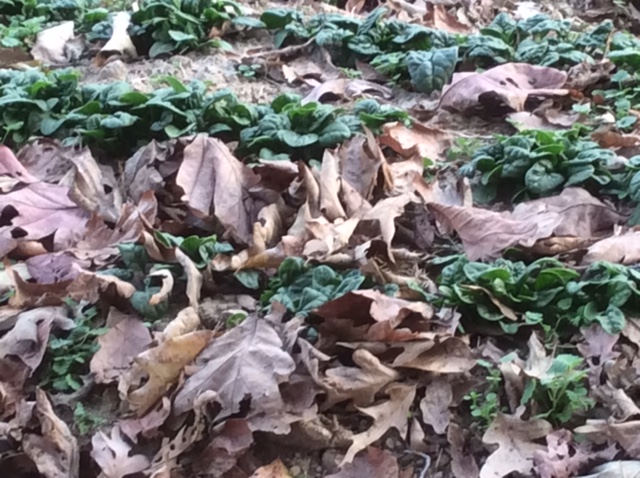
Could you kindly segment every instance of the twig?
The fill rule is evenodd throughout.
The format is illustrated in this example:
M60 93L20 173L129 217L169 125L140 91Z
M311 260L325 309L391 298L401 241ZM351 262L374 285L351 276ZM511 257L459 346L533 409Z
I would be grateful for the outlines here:
M253 58L251 59L260 58L265 58L278 56L292 54L304 49L313 43L315 39L311 38L306 42L302 44L298 45L294 45L283 48L276 50L271 50L248 55L244 58Z
M431 464L431 460L430 456L424 453L419 452L412 450L405 450L404 453L409 454L413 454L420 457L424 459L424 464L422 468L418 477L419 478L425 478L429 469Z

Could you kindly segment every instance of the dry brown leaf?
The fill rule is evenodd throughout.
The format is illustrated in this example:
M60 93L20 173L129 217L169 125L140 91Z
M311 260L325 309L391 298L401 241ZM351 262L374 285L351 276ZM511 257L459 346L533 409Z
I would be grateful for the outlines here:
M570 478L576 476L579 470L583 468L590 460L591 456L572 444L572 434L567 430L561 429L553 432L546 437L547 445L548 450L534 452L533 459L536 473L542 478Z
M127 12L117 12L112 18L112 34L110 38L104 46L100 50L93 61L99 66L103 66L108 59L115 55L128 59L135 59L138 55L137 51L128 33L128 29L131 22L131 14Z
M183 268L187 277L187 283L186 294L191 307L197 310L199 302L203 280L203 276L194 263L183 251L176 247L175 252L176 260Z
M627 232L627 233L603 239L589 246L585 255L581 262L586 265L601 261L630 265L640 262L640 232L632 231Z
M203 391L214 390L218 393L218 401L222 407L221 416L228 416L240 411L240 402L249 397L254 397L251 403L253 413L269 414L283 410L284 404L278 385L285 382L294 370L295 364L291 356L282 349L283 343L277 332L270 323L252 314L240 324L222 336L212 341L199 357L199 361L205 365L187 379L173 401L175 413L183 413L192 409L196 399Z
M249 478L293 478L285 466L280 459L276 459L275 461L268 465L263 466L256 470Z
M207 345L214 334L211 330L193 332L180 336L168 339L158 346L142 353L135 358L134 365L130 371L134 378L123 377L120 383L119 390L124 393L131 408L140 416L150 409L177 381L185 366L192 362ZM133 385L132 381L136 378L140 378L140 372L146 372L148 380L145 384L136 390L130 391Z
M452 138L450 134L442 130L426 126L420 123L413 123L410 128L399 122L385 124L383 127L383 133L379 138L380 144L390 148L399 154L406 158L419 157L421 161L425 158L430 158L433 162L446 160L446 153L452 143Z
M534 378L541 379L545 376L551 367L554 359L552 355L547 356L546 350L544 346L537 336L535 332L532 332L528 342L529 354L523 369L524 373L530 377Z
M373 418L373 423L371 427L364 432L354 435L352 439L352 443L340 465L342 467L348 463L352 463L354 458L359 451L363 450L380 438L391 428L396 428L402 437L406 435L408 424L408 414L414 398L416 391L415 385L411 385L396 383L391 385L386 389L389 399L383 403L366 408L357 408L363 413Z
M441 4L434 4L431 11L428 14L426 18L427 22L430 22L435 29L460 34L467 34L471 32L472 28L462 23L454 16L448 12L445 5Z
M31 369L31 374L35 371L42 361L49 338L52 327L68 330L75 326L73 320L67 318L67 311L65 307L42 307L22 312L17 316L17 321L11 330L0 338L0 359L9 356L15 356Z
M464 431L455 423L451 423L448 429L447 435L447 439L451 446L451 470L455 478L479 478L479 469L475 459L466 449L466 441Z
M162 332L156 335L156 340L160 343L170 338L174 338L195 331L200 326L201 320L196 310L192 306L182 309L172 321L166 326Z
M0 196L0 210L3 218L3 225L0 229L0 257L4 257L16 247L19 241L40 240L48 236L53 236L53 250L58 251L68 248L80 238L90 215L84 211L68 198L69 188L52 184L37 182Z
M233 156L227 147L219 140L200 133L184 149L182 162L176 178L176 184L184 190L182 198L197 217L206 218L214 215L226 229L228 234L246 244L251 244L253 223L249 209L253 201L249 190L258 184L260 178L241 162Z
M453 400L453 393L451 385L447 378L442 376L437 376L426 386L425 395L420 402L420 409L422 413L422 418L425 423L432 426L436 434L445 434L450 422L450 413L449 409Z
M352 463L348 463L343 466L341 470L334 474L328 475L324 478L398 478L400 472L396 457L390 451L372 447L367 447L367 453L356 457Z
M399 196L384 199L376 203L375 206L364 214L358 226L358 230L369 230L368 224L372 222L375 226L372 230L376 232L369 231L371 235L381 235L386 244L390 246L396 232L395 219L403 213L406 206L412 199L407 193Z
M40 389L36 389L36 405L35 409L42 435L25 434L22 443L23 450L36 465L41 475L45 478L79 478L80 455L77 441L63 420L57 417L45 392Z
M142 321L136 318L128 317L118 323L97 339L100 348L93 356L90 362L90 370L95 376L96 383L113 383L121 376L123 372L129 369L136 356L145 351L151 343L151 336L149 330Z
M404 367L416 369L424 371L444 374L449 373L462 373L470 370L476 365L476 361L473 357L471 350L468 345L461 338L455 337L449 337L438 343L429 340L399 344L403 349L402 353L395 359L392 365L395 367Z
M563 89L567 76L565 72L549 67L536 66L524 63L506 63L480 73L455 73L452 80L452 85L444 90L440 102L440 108L462 112L469 112L481 108L491 114L503 114L515 111L523 111L526 102L529 97L549 97L564 96L568 94L569 90Z
M102 472L99 478L123 478L128 475L141 472L145 470L149 467L149 461L145 456L140 454L129 456L132 447L123 440L119 426L117 424L111 429L110 436L99 430L93 436L91 441L92 445L91 456L100 467Z
M0 175L5 176L9 176L15 180L14 185L20 183L25 183L25 184L37 182L40 178L33 176L25 166L23 161L18 160L11 150L7 147L3 145L0 145ZM3 189L2 192L8 192L8 190Z
M248 424L245 419L230 419L225 422L221 430L217 432L211 441L195 460L194 467L201 475L221 476L235 466L238 459L253 443L253 436Z
M157 305L168 299L173 289L174 285L174 279L171 271L164 269L154 271L149 274L149 277L157 277L161 278L161 287L159 291L154 294L149 298L148 303L153 306Z
M337 79L331 79L319 85L309 92L302 100L302 105L312 102L321 102L327 96L337 99L347 98L351 100L363 95L363 93L377 93L382 97L387 99L391 97L392 93L391 89L375 83L360 79L335 78Z
M346 218L346 214L339 200L338 195L341 181L339 171L338 158L328 150L324 151L320 176L320 211L331 223L337 219L342 219Z
M379 359L365 349L355 350L352 356L353 360L358 367L338 366L327 370L324 378L319 381L319 385L323 387L327 393L326 403L325 401L322 408L326 409L344 400L352 399L356 406L368 406L374 401L374 397L382 388L400 377L399 373L381 363Z
M386 296L378 291L370 290L363 290L350 292L319 307L313 313L325 320L320 329L337 336L346 341L404 341L419 338L434 313L433 308L425 302L412 302L407 300Z
M590 471L589 475L582 475L576 478L640 478L640 461L634 460L627 460L625 461L612 461L596 467L591 470Z
M340 161L340 166L342 183L342 187L345 187L345 182L365 200L369 200L377 180L378 172L382 162L380 157L372 152L368 146L369 140L366 136L357 135L340 146L337 153Z
M31 54L34 59L45 65L61 66L68 65L71 61L78 60L84 48L83 42L76 38L74 32L74 21L67 21L42 30L37 35L35 44L31 50Z
M594 419L592 420L587 420L585 425L580 426L574 429L574 433L578 434L582 434L595 443L605 443L608 439L616 442L624 449L628 456L632 458L640 458L640 421L637 420L620 423L612 422L602 419Z
M480 472L480 478L501 478L515 472L529 475L533 468L533 457L536 452L545 452L545 447L536 443L536 441L547 436L554 429L546 420L534 419L526 421L521 419L519 415L508 415L499 413L483 437L483 442L490 445L497 444L498 448L487 459Z
M158 433L158 428L162 426L171 413L171 400L167 397L163 397L159 404L142 417L130 418L119 420L117 424L122 432L126 436L135 443L137 443L139 434L148 439L154 438Z

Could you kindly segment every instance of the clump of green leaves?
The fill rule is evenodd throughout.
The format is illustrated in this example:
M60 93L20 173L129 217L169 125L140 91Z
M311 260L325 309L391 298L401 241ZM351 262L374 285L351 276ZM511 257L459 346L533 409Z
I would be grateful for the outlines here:
M632 310L640 304L640 272L633 268L605 262L594 263L581 273L564 265L555 259L545 258L528 264L501 259L489 264L469 261L465 256L452 257L452 262L444 267L438 281L443 304L460 307L465 317L478 317L498 324L506 333L514 333L522 326L540 325L549 336L558 333L570 333L576 329L596 323L600 324L606 332L612 334L619 333L625 325L624 309ZM517 320L507 317L502 305L515 314Z
M233 247L230 243L224 242L219 242L216 235L206 236L200 236L194 235L186 237L175 236L165 232L155 231L155 236L157 240L167 248L176 247L180 248L194 263L199 268L205 268L216 255L233 252Z
M89 411L85 407L81 402L78 402L73 412L73 418L75 427L80 435L86 436L106 423L104 418Z
M108 330L103 327L97 327L95 321L97 310L94 306L84 310L75 317L75 327L65 335L57 337L52 335L46 348L49 359L49 365L45 373L42 386L46 388L50 388L57 392L71 392L79 389L82 385L81 376L88 374L88 362L99 347L96 340Z
M198 49L208 46L225 46L220 39L209 39L209 34L213 28L220 28L224 22L233 20L241 16L242 12L240 5L231 0L142 0L138 10L133 13L131 19L131 32L134 37L146 37L151 44L148 55L153 58L162 55L176 53Z
M572 419L575 415L589 410L595 403L588 395L588 391L585 385L587 375L587 371L583 369L584 362L581 357L570 354L559 354L554 358L550 368L539 378L528 378L520 403L524 405L534 401L539 412L534 418L545 418L557 425L565 423Z
M501 409L499 395L501 391L502 379L500 370L485 360L478 360L477 364L486 369L487 374L484 378L487 387L481 391L472 391L464 397L464 400L470 402L469 405L472 416L478 419L480 430L486 430L495 419L498 413Z
M579 185L592 190L603 190L612 183L613 177L610 168L616 157L613 151L599 147L598 143L586 139L582 128L575 128L570 130L556 132L532 130L523 131L511 136L498 136L495 143L477 149L469 163L460 169L461 174L473 178L472 185L475 200L481 203L487 203L496 199L497 191L513 201L519 201L551 195L566 187Z
M266 306L274 302L280 302L292 313L306 315L314 309L329 301L337 298L351 291L361 288L365 283L366 278L358 270L351 270L347 272L338 272L328 266L322 265L314 267L305 263L302 258L286 258L280 266L276 275L270 279L269 283L260 300Z
M237 69L238 73L245 78L256 78L261 69L262 68L260 64L252 64L248 65L244 64L240 64Z

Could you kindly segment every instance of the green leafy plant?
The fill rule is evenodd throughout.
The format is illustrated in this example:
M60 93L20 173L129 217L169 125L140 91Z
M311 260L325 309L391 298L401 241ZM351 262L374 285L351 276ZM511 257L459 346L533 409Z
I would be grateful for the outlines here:
M594 400L588 397L588 391L585 385L587 375L587 371L583 369L584 362L581 357L569 354L559 354L554 359L550 367L541 378L531 378L527 381L520 404L525 405L533 401L540 412L536 414L536 418L543 418L548 419L555 424L564 424L579 414L588 410L595 404Z
M240 75L246 78L255 78L258 74L262 68L260 64L254 64L248 65L242 64L238 66L237 70Z
M443 304L459 307L466 317L477 317L499 324L506 333L514 333L522 326L540 325L548 335L559 333L572 333L575 329L597 323L609 334L619 333L625 325L624 309L633 310L639 303L640 272L633 268L605 262L594 263L581 273L564 265L555 259L546 258L527 264L500 259L490 264L471 262L462 256L452 258L452 262L444 267L438 281Z
M478 425L481 430L486 430L496 417L501 408L499 395L502 383L501 371L485 360L478 360L478 364L486 369L487 373L485 378L486 386L483 391L472 391L464 397L464 400L470 402L469 406L472 416L478 419Z
M327 266L323 265L313 267L304 263L303 259L297 258L287 258L280 266L276 275L271 279L260 299L263 305L267 306L274 302L280 302L290 311L297 314L305 315L314 309L329 301L337 298L351 291L361 288L365 283L365 277L356 270L349 271L344 273L338 272Z
M209 35L212 29L221 27L224 22L233 20L241 16L242 11L238 3L231 0L142 0L138 10L133 13L131 19L132 24L131 33L135 37L144 37L150 45L149 56L153 58L162 55L198 49L208 46L224 46L220 39L210 39Z
M73 413L73 417L74 425L80 435L87 435L100 427L106 423L105 419L87 410L81 402L78 402L75 407Z
M49 366L44 374L43 387L52 389L58 392L69 392L77 390L82 386L81 375L88 374L88 362L99 347L95 340L108 330L103 327L97 327L95 323L97 312L96 307L89 307L75 317L75 327L64 336L58 337L52 336L47 346L47 354L49 358Z
M498 189L508 199L518 201L552 195L565 187L578 185L594 190L603 189L611 183L613 178L609 166L616 156L613 151L599 147L597 143L584 138L583 131L577 127L571 130L555 132L532 130L521 132L512 136L498 136L497 142L480 148L473 154L471 162L460 169L461 174L473 178L472 185L475 200L481 203L488 203L496 198Z
M193 235L186 237L175 236L165 232L155 231L155 238L166 247L178 247L186 254L190 257L198 268L205 268L216 255L226 253L233 252L233 246L225 242L219 242L216 235L206 236L207 237Z

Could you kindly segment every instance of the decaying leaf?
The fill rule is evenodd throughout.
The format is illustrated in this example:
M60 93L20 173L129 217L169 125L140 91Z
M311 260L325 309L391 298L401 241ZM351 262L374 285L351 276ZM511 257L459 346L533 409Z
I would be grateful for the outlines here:
M67 425L56 415L46 394L42 389L36 389L36 405L35 410L40 426L42 435L27 434L23 437L22 446L25 452L37 466L39 472L46 478L79 478L80 455L77 441Z
M563 89L567 76L565 72L549 67L536 66L524 63L506 63L480 73L454 73L451 86L444 90L440 103L440 108L462 112L468 112L480 108L493 115L524 110L525 103L529 97L554 97L567 95L569 90Z
M97 338L100 348L93 356L90 363L90 370L95 376L96 383L110 383L116 381L124 371L128 370L136 357L147 349L151 342L151 336L148 329L142 321L136 318L125 318L107 331L107 333Z
M278 385L286 380L296 367L290 355L283 350L283 343L277 332L270 323L255 316L250 316L239 325L222 336L213 340L200 356L199 361L204 364L198 371L187 379L174 399L174 413L183 413L193 408L196 398L202 393L208 390L213 390L217 393L223 417L239 412L241 402L251 398L251 407L255 413L273 413L284 409L284 403Z
M206 217L214 214L231 236L247 244L252 243L252 226L251 211L246 208L251 205L252 199L249 190L258 184L259 177L232 155L228 148L219 140L201 134L196 136L184 149L184 158L177 175L176 182L184 191L183 199L196 216Z
M483 437L483 442L487 444L497 444L499 448L488 457L480 472L480 478L500 478L515 472L526 474L531 472L533 468L533 457L536 452L545 452L545 447L536 443L536 441L547 436L553 429L550 423L541 419L522 420L518 415L507 415L499 412L498 415Z
M451 145L452 139L450 134L444 131L417 123L412 124L410 128L399 122L388 123L383 126L383 133L379 138L380 144L384 145L389 147L399 154L406 158L417 156L423 161L425 157L435 162L445 160L447 151Z
M437 377L428 384L423 398L420 403L420 408L423 420L426 424L431 425L437 434L444 434L449 426L450 418L449 406L451 405L453 398L453 393L451 385L444 376Z
M144 414L148 410L176 383L185 366L192 362L206 346L213 335L212 331L205 330L192 332L187 334L168 339L158 346L142 353L135 358L134 365L130 371L131 376L123 378L120 382L119 390L124 394L132 410L136 411L139 416ZM143 372L149 376L147 382L139 388L129 391L134 385L133 380L140 379Z
M111 429L110 436L99 430L92 438L92 447L91 456L101 468L102 472L100 478L123 478L128 475L144 471L149 467L149 460L143 455L137 455L129 456L132 447L126 443L121 434L120 428L116 425Z
M287 469L280 459L276 459L275 461L268 465L262 466L251 475L250 478L292 478L292 476Z
M375 405L367 408L357 408L363 413L372 417L374 421L372 426L364 432L353 436L352 443L347 452L341 464L343 466L348 463L352 463L357 453L370 445L381 437L391 428L396 428L402 436L406 435L408 424L408 413L416 393L416 389L414 385L395 383L386 388L386 392L389 396L389 399L379 405Z

